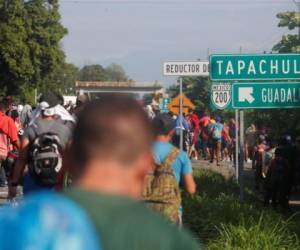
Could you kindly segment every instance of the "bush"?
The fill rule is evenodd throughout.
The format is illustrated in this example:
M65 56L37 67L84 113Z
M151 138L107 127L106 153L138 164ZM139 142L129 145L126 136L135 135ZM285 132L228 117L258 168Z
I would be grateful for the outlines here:
M199 192L193 197L184 196L184 220L188 228L206 245L207 249L300 249L298 237L293 229L297 227L292 219L287 221L279 214L270 209L264 209L251 192L245 192L246 202L241 204L239 201L239 188L233 180L226 180L222 175L206 170L196 170L195 175Z

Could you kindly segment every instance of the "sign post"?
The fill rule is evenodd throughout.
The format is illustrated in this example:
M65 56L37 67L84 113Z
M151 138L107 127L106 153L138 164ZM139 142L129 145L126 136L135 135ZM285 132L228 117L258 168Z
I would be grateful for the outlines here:
M235 165L234 163L236 170L235 168L236 172L236 180L239 181L239 131L238 127L239 115L239 111L237 110L235 110L235 123L236 121L235 128L235 133L236 137L235 140L236 138L235 145Z
M244 159L244 133L245 129L244 128L244 111L242 110L240 110L240 159L238 180L240 187L240 202L243 202L244 200L244 164L245 160Z
M166 76L175 76L179 77L179 86L180 90L179 99L179 112L180 118L179 116L180 126L180 149L182 152L183 148L183 142L184 144L183 137L183 94L182 77L185 76L203 76L208 77L209 75L209 62L207 61L198 61L194 62L165 62L163 65L163 74Z
M183 90L182 81L182 77L179 78L180 92L180 99L179 97L180 101L180 113L179 111L180 115L180 150L183 151L183 138L184 140L183 135Z

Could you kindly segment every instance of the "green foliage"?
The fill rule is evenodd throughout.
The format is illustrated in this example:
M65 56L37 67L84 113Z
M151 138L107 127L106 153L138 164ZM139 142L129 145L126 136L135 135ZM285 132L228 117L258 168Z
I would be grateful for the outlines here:
M26 28L25 21L26 12L21 0L12 0L8 1L4 0L0 0L2 3L0 11L0 86L3 93L18 93L22 84L29 83L33 76L35 70L30 59L30 50L27 43L29 35Z
M298 35L292 35L288 34L290 35L283 36L281 41L273 47L273 50L282 53L291 53L291 52L295 53L299 53L300 51L300 44L299 40Z
M79 79L82 81L126 81L129 79L128 78L124 70L121 66L116 64L112 64L105 68L102 66L97 64L95 65L87 65L82 68L79 73Z
M75 83L79 76L79 69L75 66L72 64L65 63L58 68L46 78L44 80L41 85L39 89L39 93L45 91L50 88L52 90L62 94L63 95L75 95Z
M194 171L199 191L194 197L185 196L184 201L184 220L187 226L208 249L269 249L300 249L297 235L299 232L295 218L287 221L285 218L271 210L263 208L257 201L256 197L248 190L246 190L246 202L242 203L239 202L239 189L235 182L231 179L227 180L222 176L211 171L203 170Z
M274 218L265 214L262 214L258 221L252 218L246 221L242 220L237 226L229 224L229 225L222 224L219 230L220 238L212 242L207 249L211 250L228 249L242 250L263 249L300 249L298 237L294 234L290 234L289 229L288 231L289 223L285 221L273 221Z
M35 70L34 76L31 83L36 87L40 85L46 77L54 73L57 69L63 65L65 57L64 53L61 48L60 43L61 39L67 34L67 30L61 25L60 21L61 17L59 11L58 0L53 0L49 1L43 0L32 0L26 2L24 7L26 11L26 29L28 33L28 46L30 50L30 55L32 64Z
M19 95L27 96L32 88L37 88L44 84L49 77L64 64L65 56L60 45L61 40L67 32L60 22L60 18L58 0L30 0L26 1L14 0L0 0L0 83L2 94ZM21 93L24 90L29 92L26 94Z
M106 76L106 78L110 81L127 81L128 79L128 78L124 70L120 65L116 64L112 64L105 68Z
M274 49L272 50L282 53L288 53L292 52L296 53L300 52L300 37L297 35L286 35L288 36L283 36L282 40L272 48ZM286 27L291 30L293 30L300 27L300 13L292 12L282 12L284 13L280 13L276 16L280 19L278 27Z
M106 80L105 69L100 65L87 65L82 68L79 73L79 79L82 81L104 81Z

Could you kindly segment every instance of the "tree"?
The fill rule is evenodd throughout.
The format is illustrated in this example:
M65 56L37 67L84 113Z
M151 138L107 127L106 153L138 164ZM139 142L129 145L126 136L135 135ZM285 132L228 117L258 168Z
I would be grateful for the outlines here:
M300 34L298 35L294 35L288 34L290 35L283 36L281 41L273 47L273 50L282 53L288 53L292 52L295 53L299 53L300 51ZM280 13L276 16L280 19L280 21L278 25L280 27L286 27L290 30L293 30L297 28L300 28L300 13L292 12L282 12L284 13Z
M26 13L22 3L20 0L0 0L0 50L0 83L2 94L20 94L21 86L30 82L35 72L30 56L30 50L27 43L28 39L28 33L26 29L25 20Z
M124 70L120 65L116 64L111 64L105 69L106 73L106 76L108 80L113 81L127 81L128 79L128 78Z
M75 95L75 83L78 78L79 74L79 70L76 66L72 64L65 63L55 71L44 80L45 82L39 90L42 92L43 91L50 89L57 92L61 93L63 95Z
M128 78L124 70L121 66L116 64L112 64L105 68L102 66L98 64L94 65L87 65L83 67L80 71L79 75L79 79L82 81L128 81Z
M67 33L67 31L60 22L61 18L59 11L59 7L58 0L30 0L25 3L25 9L27 14L26 19L26 27L28 34L28 45L30 52L31 60L35 70L34 71L35 73L31 83L36 87L41 85L45 85L45 79L55 72L60 67L62 67L65 61L65 55L61 47L60 42Z
M98 65L89 65L85 66L80 70L79 75L79 79L82 81L105 81L106 79L106 72L104 68L100 65L96 64Z
M60 23L60 18L58 0L29 0L25 1L19 0L0 0L0 83L2 94L30 96L34 88L41 87L41 85L46 84L46 80L60 67L64 64L65 56L61 48L60 43L67 31ZM23 93L27 91L30 93Z

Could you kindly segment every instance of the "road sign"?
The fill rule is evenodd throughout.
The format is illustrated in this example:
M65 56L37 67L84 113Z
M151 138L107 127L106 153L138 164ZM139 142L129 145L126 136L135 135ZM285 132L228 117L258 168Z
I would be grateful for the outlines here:
M211 101L215 109L224 109L230 105L231 101L231 84L225 83L222 83L218 84L213 84L211 88Z
M160 111L163 113L167 113L169 111L168 107L171 102L171 98L162 98L160 101Z
M211 80L216 81L231 81L254 80L265 80L300 79L300 54L261 54L243 55L239 54L237 55L212 55L210 58L210 74Z
M173 99L169 105L169 110L175 114L177 114L177 116L180 112L180 95L179 95ZM195 109L195 105L191 102L189 98L188 98L183 94L182 98L183 102L183 113L187 114L189 109Z
M199 61L195 62L165 62L163 65L163 74L166 76L209 76L209 62L207 61Z
M232 93L232 104L234 108L239 109L261 109L284 108L295 108L300 107L300 83L283 82L281 83L239 83L233 84Z

